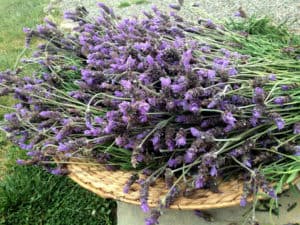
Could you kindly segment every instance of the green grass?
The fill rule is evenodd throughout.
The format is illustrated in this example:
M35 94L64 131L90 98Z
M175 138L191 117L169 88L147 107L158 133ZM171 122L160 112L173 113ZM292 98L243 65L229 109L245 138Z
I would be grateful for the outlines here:
M4 134L0 132L0 224L10 225L71 225L75 224L92 225L109 225L114 224L113 215L115 206L114 202L102 199L77 185L66 177L55 176L48 173L38 167L28 167L16 165L16 158L24 158L24 152L16 147L11 145L5 138ZM32 28L41 23L44 16L43 9L49 0L0 0L0 71L13 68L18 57L24 48L24 40L23 27L30 27ZM14 103L11 98L0 97L0 105L10 106ZM0 107L0 121L9 110ZM24 72L30 74L30 68ZM30 50L27 50L26 56L30 54Z
M112 225L111 216L115 205L110 201L102 199L77 185L72 181L65 177L50 175L39 167L25 166L19 166L12 163L7 170L8 175L4 177L0 185L0 224L10 225L18 225L16 224L29 225L41 224L50 225L70 225L74 224L89 225ZM22 153L17 147L11 147L9 155L10 162L14 161Z
M125 8L131 6L131 4L129 2L125 1L121 2L120 2L118 6L120 8Z
M128 7L132 5L136 5L147 4L150 2L147 0L134 0L132 1L123 1L119 3L118 8L124 8Z

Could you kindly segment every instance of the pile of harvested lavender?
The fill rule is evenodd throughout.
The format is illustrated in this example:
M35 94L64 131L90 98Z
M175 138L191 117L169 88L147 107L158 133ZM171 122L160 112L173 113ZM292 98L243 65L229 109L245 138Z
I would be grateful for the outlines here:
M94 19L86 17L88 13L83 7L78 7L76 12L66 12L64 17L79 23L71 32L62 31L51 21L47 20L35 30L25 28L27 48L32 38L36 37L47 41L37 47L32 58L22 60L24 66L37 66L33 75L25 75L21 70L1 72L0 77L1 95L13 95L17 102L12 113L6 115L3 127L12 141L26 151L30 158L17 163L28 165L41 165L54 174L67 174L65 166L68 159L83 158L105 164L108 169L128 169L147 174L148 178L140 180L137 174L129 180L123 192L130 192L130 185L136 182L141 184L141 208L146 212L150 211L147 202L149 186L163 176L169 191L160 202L160 207L153 210L145 225L157 224L162 209L169 207L176 198L188 191L207 188L220 179L243 179L245 183L244 194L241 198L241 205L245 206L247 197L261 190L274 199L285 183L289 183L298 175L300 159L300 83L299 46L300 40L278 28L278 41L267 35L257 36L254 30L234 31L228 26L216 24L211 19L200 19L194 22L185 20L173 11L170 16L153 7L153 13L144 12L145 18L141 20L134 18L120 20L111 9L100 3L100 16ZM53 158L60 159L63 163L53 164Z

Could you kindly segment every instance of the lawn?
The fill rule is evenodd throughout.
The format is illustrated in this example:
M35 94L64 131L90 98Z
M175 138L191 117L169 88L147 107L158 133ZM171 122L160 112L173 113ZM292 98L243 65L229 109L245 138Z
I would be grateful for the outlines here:
M104 200L80 187L67 178L51 175L39 168L35 167L27 167L16 165L15 160L20 157L24 157L25 153L16 147L10 144L6 139L4 133L0 134L0 224L11 225L26 225L45 224L50 225L89 224L109 225L113 224L112 218L114 203L110 201ZM13 69L19 56L24 51L24 35L22 31L23 27L33 27L42 22L44 15L44 8L47 4L49 0L32 0L28 1L20 0L1 0L0 5L0 71L8 69ZM0 100L0 105L11 106L13 100L1 97ZM8 109L4 108L0 108L0 118L2 119ZM30 54L30 50L26 50L25 55Z

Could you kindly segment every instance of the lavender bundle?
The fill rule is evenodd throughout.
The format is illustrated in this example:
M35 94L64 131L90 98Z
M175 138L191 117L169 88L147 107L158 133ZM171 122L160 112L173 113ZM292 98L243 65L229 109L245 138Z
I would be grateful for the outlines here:
M27 47L34 36L47 41L39 45L32 58L23 60L25 66L39 65L33 75L23 76L21 70L1 72L0 77L1 95L13 95L18 102L14 107L14 112L6 115L3 127L12 141L26 151L30 159L17 161L21 164L41 165L54 174L66 174L65 162L73 158L83 158L104 164L109 169L128 169L138 171L129 180L123 191L130 192L131 184L138 182L141 186L141 208L146 212L150 211L147 202L149 188L158 178L163 177L169 192L161 199L159 208L152 210L151 215L146 221L147 225L157 224L162 208L168 208L179 195L190 196L196 189L209 188L217 193L217 182L222 178L244 179L245 183L244 194L241 199L241 206L245 205L247 197L261 189L273 199L282 186L296 177L299 169L286 176L284 169L299 165L300 145L300 118L298 114L300 103L299 51L296 46L286 50L287 44L281 42L276 45L271 41L262 38L263 48L248 34L230 31L225 26L213 23L210 19L200 19L196 22L186 21L174 12L168 15L154 7L152 13L144 12L145 19L131 18L120 20L111 9L100 3L100 16L94 19L88 19L86 10L80 6L75 12L66 12L65 17L79 23L72 32L63 32L51 21L45 19L45 25L39 25L36 30L25 29ZM282 184L274 189L265 175ZM139 179L139 172L149 175L144 181ZM54 164L52 158L59 158L62 163Z

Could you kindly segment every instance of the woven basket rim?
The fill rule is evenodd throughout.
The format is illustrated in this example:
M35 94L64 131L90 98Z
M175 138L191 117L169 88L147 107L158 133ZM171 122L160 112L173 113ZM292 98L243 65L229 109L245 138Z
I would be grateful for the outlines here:
M67 165L69 172L68 176L75 182L84 188L94 193L103 198L108 198L136 205L140 205L139 193L140 187L138 184L133 184L128 194L124 193L123 189L128 179L134 172L120 170L114 171L109 171L102 164L97 165L79 164L83 161L73 161ZM191 197L179 197L170 207L171 209L186 210L202 210L222 208L236 206L240 204L240 199L243 192L243 182L239 180L222 181L218 187L220 191L219 193L214 193L210 190L204 189L197 190ZM151 208L158 206L158 201L167 191L163 180L159 179L154 186L151 186L149 191L148 204ZM300 181L300 176L293 181L294 184ZM259 194L258 198L262 199L267 197ZM254 199L250 197L246 200L250 202ZM288 185L285 185L284 190L289 189Z

